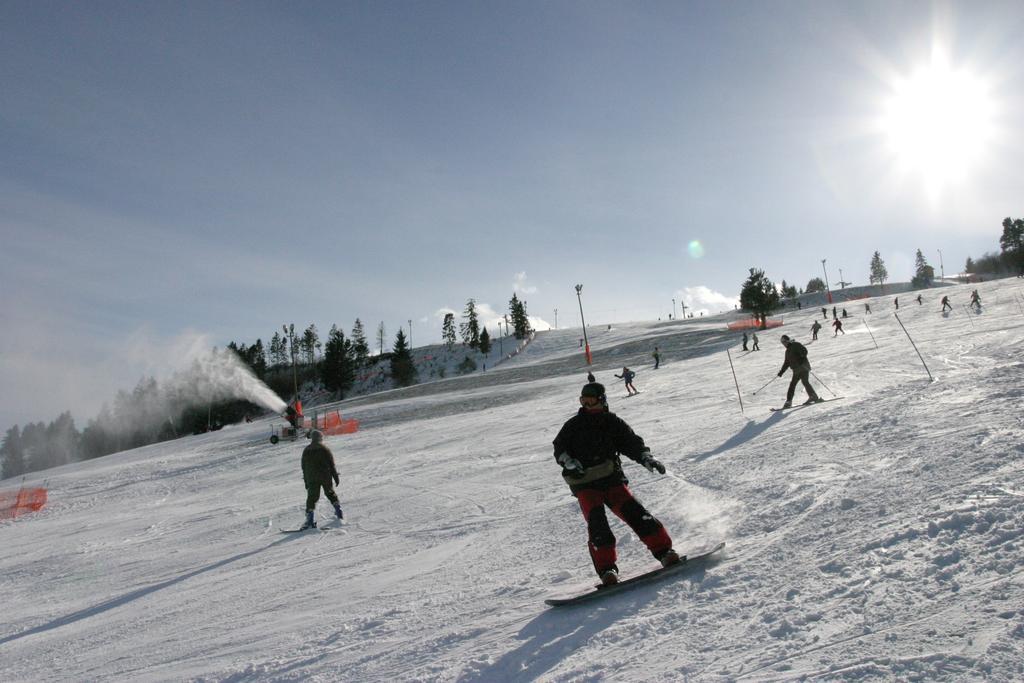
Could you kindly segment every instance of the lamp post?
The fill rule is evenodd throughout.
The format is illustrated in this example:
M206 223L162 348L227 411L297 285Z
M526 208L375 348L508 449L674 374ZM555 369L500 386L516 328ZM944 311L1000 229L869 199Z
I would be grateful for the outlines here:
M826 259L822 259L821 262L823 267L823 271L825 275L826 292L827 302L831 304L833 302L829 284L828 281L827 271L825 267Z
M585 354L588 366L592 364L592 359L583 312L581 298L582 284L576 284L575 289L577 294L584 337L585 349Z
M673 297L672 301L673 305L673 318L677 320L676 311L676 301Z
M941 280L944 281L944 267L942 261L942 254L941 250L937 250L940 257L940 268Z
M553 328L558 329L557 318L558 313L558 309L556 307L554 310L555 323Z
M412 342L412 320L410 319L408 320L409 328L409 347L410 351L411 351L413 347Z

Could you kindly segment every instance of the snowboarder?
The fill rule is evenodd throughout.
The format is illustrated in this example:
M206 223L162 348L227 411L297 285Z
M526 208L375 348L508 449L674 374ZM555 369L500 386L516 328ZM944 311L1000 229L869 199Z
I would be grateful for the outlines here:
M845 336L845 331L843 330L842 323L841 319L835 319L832 325L835 331L833 336L836 337L841 331Z
M332 485L338 485L340 481L332 451L323 442L323 432L314 429L310 434L311 443L302 451L301 463L304 483L307 491L305 524L300 529L316 528L314 516L315 509L322 488L325 497L333 504L336 517L340 520L344 518L338 497Z
M759 351L759 340L756 331L752 333L752 351Z
M784 363L778 374L780 378L787 369L792 369L792 377L787 392L787 397L783 408L791 408L797 382L801 382L809 398L804 405L822 401L808 381L811 368L808 358L807 349L800 343L790 339L787 335L782 335L780 341L786 348Z
M672 540L661 522L647 511L627 487L628 481L624 474L620 455L624 455L642 465L650 472L666 473L665 467L655 459L641 437L634 433L627 423L608 410L604 386L598 383L589 383L581 389L579 412L564 424L553 442L555 460L562 468L563 478L578 501L588 529L588 548L595 569L604 586L618 583L616 540L608 522L605 507L629 525L658 561L666 567L683 560L672 547Z
M969 306L976 307L979 312L981 311L981 304L980 297L976 289L972 291L971 300Z
M632 381L636 373L632 371L627 367L624 366L621 375L613 375L617 378L623 379L625 387L627 390L629 396L639 393L633 384Z
M657 346L655 346L652 356L654 359L654 369L658 369L660 364L660 354L659 350Z
M748 351L748 336L747 332L744 332L742 338L742 350L744 351Z
M941 300L942 308L942 312L945 312L947 310L952 311L953 309L949 301L949 296L943 296Z
M811 326L812 337L812 341L817 340L818 333L822 327L816 319Z

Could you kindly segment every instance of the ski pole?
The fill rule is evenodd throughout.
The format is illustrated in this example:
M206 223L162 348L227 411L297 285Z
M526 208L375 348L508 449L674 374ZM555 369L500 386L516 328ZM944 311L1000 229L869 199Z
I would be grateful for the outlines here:
M738 397L741 409L741 414L745 413L744 412L741 393L738 384L738 382L732 360L730 351L727 348L727 354L734 379L734 383L736 387Z
M765 388L777 379L778 379L778 375L774 377L767 383L758 389L753 392L753 395L756 395L757 393Z
M821 381L819 377L812 372L814 371L809 371L812 376L834 397L838 396L825 384L825 383Z

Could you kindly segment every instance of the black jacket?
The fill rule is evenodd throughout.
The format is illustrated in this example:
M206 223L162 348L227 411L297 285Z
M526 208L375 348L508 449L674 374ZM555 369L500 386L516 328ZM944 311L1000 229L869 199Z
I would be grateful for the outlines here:
M625 455L634 461L641 462L644 453L649 451L641 437L633 432L627 423L611 412L592 413L581 408L578 413L564 424L553 443L556 461L559 454L567 453L583 465L585 472L578 474L563 469L563 476L573 492L588 488L606 488L611 485L629 483L623 472L619 455Z
M317 484L329 484L338 480L338 474L333 455L329 448L321 443L307 445L303 451L301 460L304 482L307 488Z
M784 363L778 374L780 377L788 368L810 370L810 364L808 358L808 353L806 347L795 341L790 341L786 346Z

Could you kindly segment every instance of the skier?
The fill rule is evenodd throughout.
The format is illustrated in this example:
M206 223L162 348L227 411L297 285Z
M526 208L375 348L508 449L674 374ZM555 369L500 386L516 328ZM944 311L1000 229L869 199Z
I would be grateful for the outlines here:
M894 299L894 305L896 310L898 310L899 306L898 297L897 297L895 298Z
M596 382L596 380L592 372L593 371L588 371L587 377L588 381L588 382L592 383Z
M786 348L784 363L778 374L780 378L787 369L792 369L792 377L787 392L787 398L783 408L791 408L797 382L801 382L809 398L803 405L824 401L817 394L810 384L808 379L811 368L808 358L807 349L800 343L790 339L787 335L782 335L780 341Z
M923 298L921 294L919 294L916 298L916 299L919 304L919 306L923 304Z
M338 485L340 481L332 451L323 442L323 432L314 429L310 434L311 442L302 452L301 463L304 483L307 491L306 508L306 520L301 529L316 528L314 516L316 504L320 497L321 487L325 496L334 506L335 515L339 520L343 519L343 514L338 497L331 483Z
M949 301L949 296L943 296L941 300L942 306L942 312L945 312L947 310L952 311L953 309Z
M747 332L744 332L742 338L742 350L744 351L748 351L748 336Z
M756 331L752 333L752 351L759 351L759 340Z
M660 364L660 354L659 350L656 345L652 354L655 362L654 365L654 369L658 369Z
M981 310L981 304L980 297L976 289L972 291L970 305L972 307L976 307L979 313Z
M848 318L848 314L846 309L844 307L842 310L842 318Z
M627 390L629 396L639 393L633 384L632 381L636 373L630 370L629 368L624 366L621 375L613 375L617 378L623 379L625 387Z
M866 314L870 314L871 313L871 309L869 304L867 303L864 304L865 308L865 312Z
M826 319L828 318L827 311L828 310L824 307L823 306L821 310L822 312L823 318Z
M845 336L845 331L843 331L842 322L840 319L835 319L832 325L835 331L833 336L836 337L841 331Z
M835 306L833 306L832 311L832 316L834 320L837 319L837 310Z
M817 340L818 333L822 327L816 319L811 326L812 337L812 341Z
M629 525L658 561L666 567L686 560L672 548L672 541L664 526L637 501L627 487L628 481L623 472L620 455L624 455L642 465L650 472L666 473L665 467L655 459L641 437L634 433L627 423L608 410L604 386L598 383L589 383L581 389L579 412L564 424L553 442L555 460L562 468L563 478L578 501L588 529L588 548L595 569L603 584L608 586L618 582L616 540L608 522L605 507Z

